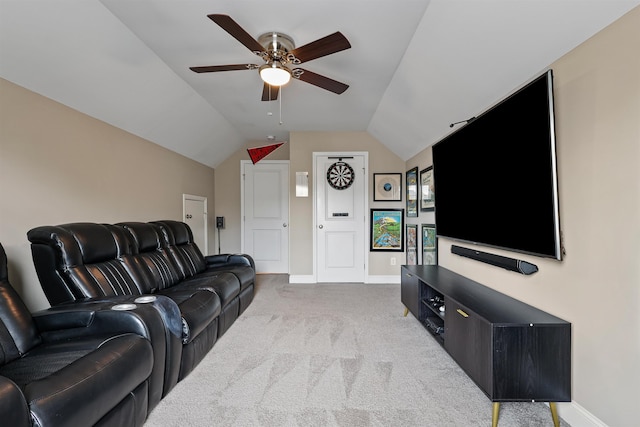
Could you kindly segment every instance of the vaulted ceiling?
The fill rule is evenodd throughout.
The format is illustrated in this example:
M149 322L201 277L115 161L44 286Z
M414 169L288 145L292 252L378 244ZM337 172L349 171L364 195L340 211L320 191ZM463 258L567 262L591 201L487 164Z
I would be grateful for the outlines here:
M545 70L551 63L639 4L640 0L628 1L604 0L261 0L173 1L163 0L0 0L0 77L214 168L249 141L288 140L289 131L367 131L403 159L409 158L452 131L448 124L476 115ZM352 48L304 63L303 68L349 85L345 93L338 95L296 79L281 89L278 101L261 101L262 83L255 69L199 74L190 71L191 66L257 63L261 60L208 17L212 13L228 15L253 37L272 31L288 34L299 47L339 30L349 41Z

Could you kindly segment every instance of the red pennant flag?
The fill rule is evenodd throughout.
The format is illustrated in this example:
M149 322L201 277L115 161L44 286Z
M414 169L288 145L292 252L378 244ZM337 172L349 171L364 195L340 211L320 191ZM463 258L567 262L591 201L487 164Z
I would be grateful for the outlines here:
M275 150L279 147L285 143L283 142L273 144L259 147L249 148L247 150L253 164L255 164L269 154Z

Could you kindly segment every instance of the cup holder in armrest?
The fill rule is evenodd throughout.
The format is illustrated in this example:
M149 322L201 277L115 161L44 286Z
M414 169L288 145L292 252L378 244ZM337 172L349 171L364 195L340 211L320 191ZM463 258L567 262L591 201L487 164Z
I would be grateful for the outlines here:
M135 309L137 306L136 304L126 303L124 304L118 304L111 307L112 310L120 311L124 311L131 310Z
M141 296L135 299L134 302L137 303L141 304L155 302L157 299L157 297L153 295L143 295L145 296Z

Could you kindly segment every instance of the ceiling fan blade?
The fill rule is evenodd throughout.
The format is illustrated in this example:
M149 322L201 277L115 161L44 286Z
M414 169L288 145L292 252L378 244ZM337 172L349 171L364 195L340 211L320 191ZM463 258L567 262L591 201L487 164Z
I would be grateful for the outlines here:
M262 96L261 100L264 101L270 101L277 100L279 92L280 87L278 86L272 86L264 82Z
M345 84L321 75L314 73L310 71L304 70L298 68L302 73L297 78L303 81L319 87L338 94L342 94L350 86ZM296 76L295 69L293 75Z
M189 67L191 70L197 73L203 73L224 71L256 69L258 66L254 64L234 64L230 65L206 66Z
M218 14L211 14L207 16L246 47L253 52L261 52L265 50L262 45L249 34L238 24L230 17L228 15Z
M339 32L336 32L325 37L292 50L291 53L302 62L306 62L320 57L335 53L350 48L351 46L349 42L343 34Z

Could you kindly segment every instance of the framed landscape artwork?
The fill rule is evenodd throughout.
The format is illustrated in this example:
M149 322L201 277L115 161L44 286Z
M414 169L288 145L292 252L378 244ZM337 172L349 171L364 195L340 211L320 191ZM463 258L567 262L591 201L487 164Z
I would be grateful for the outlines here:
M416 167L411 169L406 172L406 201L407 217L418 217L418 168Z
M408 224L406 227L406 261L407 265L418 265L418 248L417 250L418 235L417 237L418 228L417 224Z
M438 265L437 254L437 243L436 228L434 224L422 224L421 229L422 233L422 265Z
M402 252L404 249L404 209L371 209L370 214L370 251L398 251Z
M435 208L435 197L433 179L433 166L430 166L420 171L420 211L433 211Z

